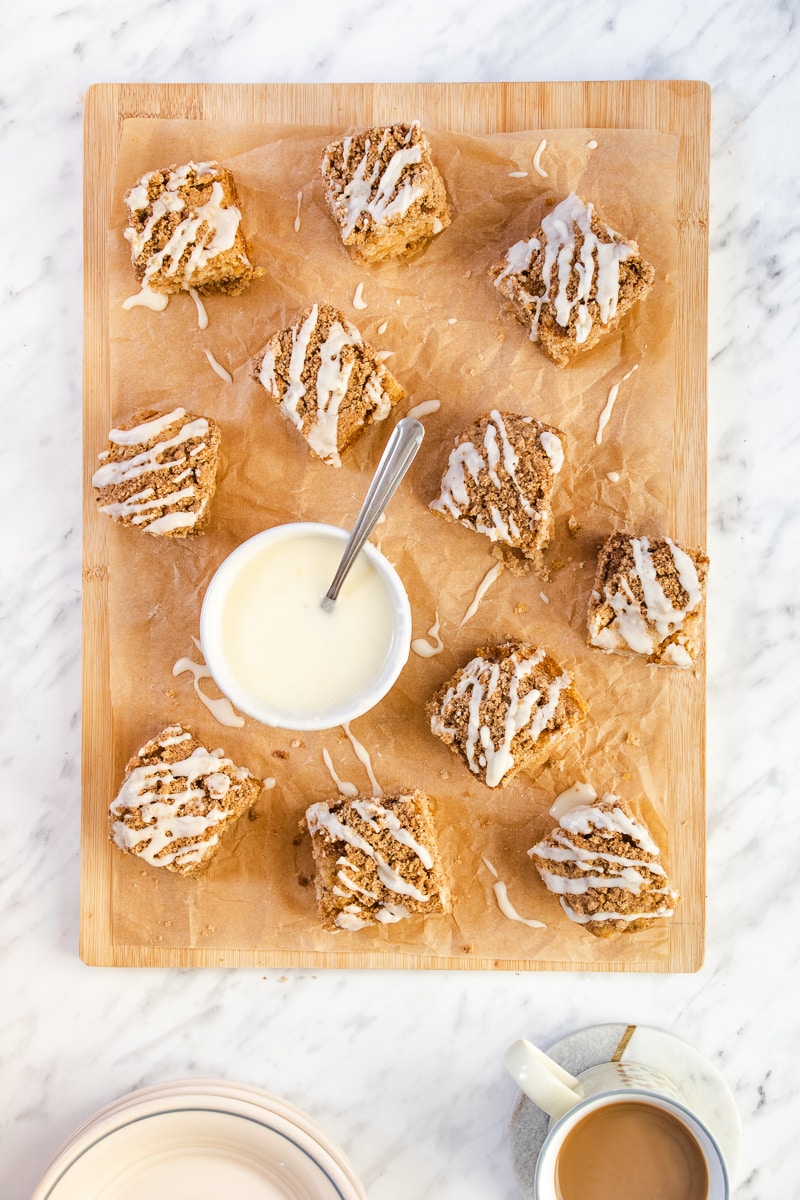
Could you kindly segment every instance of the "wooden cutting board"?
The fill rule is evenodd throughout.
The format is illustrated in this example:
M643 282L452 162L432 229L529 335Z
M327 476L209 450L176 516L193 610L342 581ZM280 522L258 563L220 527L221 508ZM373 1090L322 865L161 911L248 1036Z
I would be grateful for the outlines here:
M624 956L580 963L491 956L414 954L189 946L129 945L114 937L112 852L107 833L108 804L119 786L113 761L114 728L110 668L114 650L109 631L107 521L96 520L91 482L96 453L112 425L107 258L117 159L124 122L133 116L355 127L418 117L425 128L479 134L558 128L645 129L678 135L678 264L682 286L676 291L676 416L669 491L669 524L695 546L706 541L706 354L710 90L706 84L689 81L626 81L618 82L485 84L217 85L96 85L86 97L84 167L85 287L84 363L83 782L81 853L81 957L89 964L129 966L312 966L435 967L465 969L697 970L703 958L705 914L705 686L686 689L670 723L667 775L672 802L682 817L669 831L671 859L682 864L682 903L669 929L669 951L662 962ZM704 684L704 662L697 669Z

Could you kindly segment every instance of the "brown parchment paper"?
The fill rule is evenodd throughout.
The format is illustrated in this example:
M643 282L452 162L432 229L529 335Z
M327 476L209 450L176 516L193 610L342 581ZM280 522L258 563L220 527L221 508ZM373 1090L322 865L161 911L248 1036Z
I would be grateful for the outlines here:
M665 533L674 429L677 138L655 132L560 130L476 137L429 131L453 209L453 224L414 261L368 268L352 263L324 206L318 165L323 147L340 129L128 119L123 126L109 239L112 400L115 424L143 404L165 410L178 404L215 418L223 429L222 461L210 527L199 539L159 540L116 525L110 532L109 615L116 775L145 740L176 719L260 776L277 780L230 836L204 878L182 879L114 852L111 896L114 942L127 945L345 952L399 952L412 955L593 964L634 962L655 968L668 956L665 925L629 938L595 939L570 923L541 883L525 852L555 824L546 812L556 794L580 778L634 800L661 845L680 888L682 864L670 858L670 829L678 819L664 779L671 705L700 679L592 650L585 645L585 615L598 545L613 528ZM249 360L274 332L316 299L338 305L378 349L393 351L387 363L409 394L397 417L424 400L438 399L419 458L373 538L397 567L411 597L415 637L424 636L438 611L445 648L437 657L411 657L389 698L353 725L385 790L419 785L433 798L442 854L453 884L453 915L354 933L324 934L317 925L310 847L297 826L308 803L336 794L321 753L327 746L339 775L369 794L370 784L343 730L302 734L265 728L248 719L242 730L221 727L196 697L189 674L173 678L172 665L184 654L195 658L203 591L219 563L237 544L262 529L287 520L319 519L350 527L391 428L391 420L369 430L336 470L319 463L250 376ZM486 273L514 241L535 231L544 212L572 189L593 201L612 227L635 239L658 273L650 298L627 315L621 330L563 371L552 365L506 312ZM478 647L509 637L535 641L568 667L589 706L589 718L559 758L533 779L523 775L503 789L487 789L429 731L423 704ZM556 492L551 581L502 572L467 625L458 625L494 558L488 540L429 513L454 438L469 421L495 407L537 416L566 432L567 461ZM266 272L241 298L207 297L208 329L200 332L190 296L174 297L163 314L120 306L136 288L125 240L124 193L143 172L172 163L218 158L235 172L252 257ZM519 914L545 922L546 929L532 929L501 915L484 857L493 864ZM594 439L609 392L635 364L639 369L622 385L601 446ZM206 347L234 376L229 385L207 364ZM543 137L543 178L531 163ZM367 308L358 312L351 303L360 282ZM576 538L567 531L571 514L581 525Z

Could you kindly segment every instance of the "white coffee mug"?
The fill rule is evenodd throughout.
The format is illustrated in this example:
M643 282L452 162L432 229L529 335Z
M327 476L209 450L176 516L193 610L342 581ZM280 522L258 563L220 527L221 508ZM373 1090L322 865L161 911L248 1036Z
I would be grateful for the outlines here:
M505 1066L522 1091L551 1117L550 1129L537 1160L534 1194L537 1200L559 1200L556 1185L556 1167L558 1156L567 1137L583 1118L601 1107L632 1101L649 1105L671 1114L692 1134L702 1153L708 1174L707 1200L729 1200L730 1187L727 1169L721 1150L712 1133L688 1107L685 1098L675 1083L660 1071L646 1065L619 1061L602 1063L574 1077L531 1043L523 1039L511 1046L504 1057Z

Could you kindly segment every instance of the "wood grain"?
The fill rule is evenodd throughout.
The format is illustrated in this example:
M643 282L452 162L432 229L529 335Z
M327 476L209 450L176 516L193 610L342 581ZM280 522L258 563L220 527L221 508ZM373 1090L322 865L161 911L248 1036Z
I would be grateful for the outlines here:
M679 274L683 284L677 291L676 421L671 480L671 527L677 539L703 545L706 525L706 359L710 88L696 81L598 81L594 82L478 84L96 85L86 95L84 130L85 323L84 334L83 758L80 955L88 964L128 966L256 966L586 970L591 964L379 953L274 953L235 949L132 947L114 943L111 907L111 848L107 834L107 806L116 789L110 750L113 740L107 593L108 566L105 523L91 520L94 504L91 482L96 447L104 443L111 422L106 245L119 143L124 121L131 116L346 126L390 122L414 114L427 127L473 133L562 128L652 129L680 136L678 166ZM682 905L671 926L668 962L599 963L596 970L691 971L701 967L704 950L705 847L705 688L690 687L688 679L678 683L670 731L668 784L687 820L671 831L673 859L681 864ZM680 918L683 910L699 915L689 921Z

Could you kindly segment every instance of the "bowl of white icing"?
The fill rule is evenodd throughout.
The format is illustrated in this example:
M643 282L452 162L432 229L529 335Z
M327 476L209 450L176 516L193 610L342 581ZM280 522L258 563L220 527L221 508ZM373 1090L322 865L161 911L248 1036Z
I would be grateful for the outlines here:
M293 730L323 730L342 724L368 712L389 692L409 657L412 614L405 589L393 565L371 544L365 544L343 584L332 612L324 611L320 602L331 583L349 535L344 529L322 523L300 522L273 527L243 542L220 564L207 589L201 610L200 639L207 666L220 689L239 710L263 724Z

